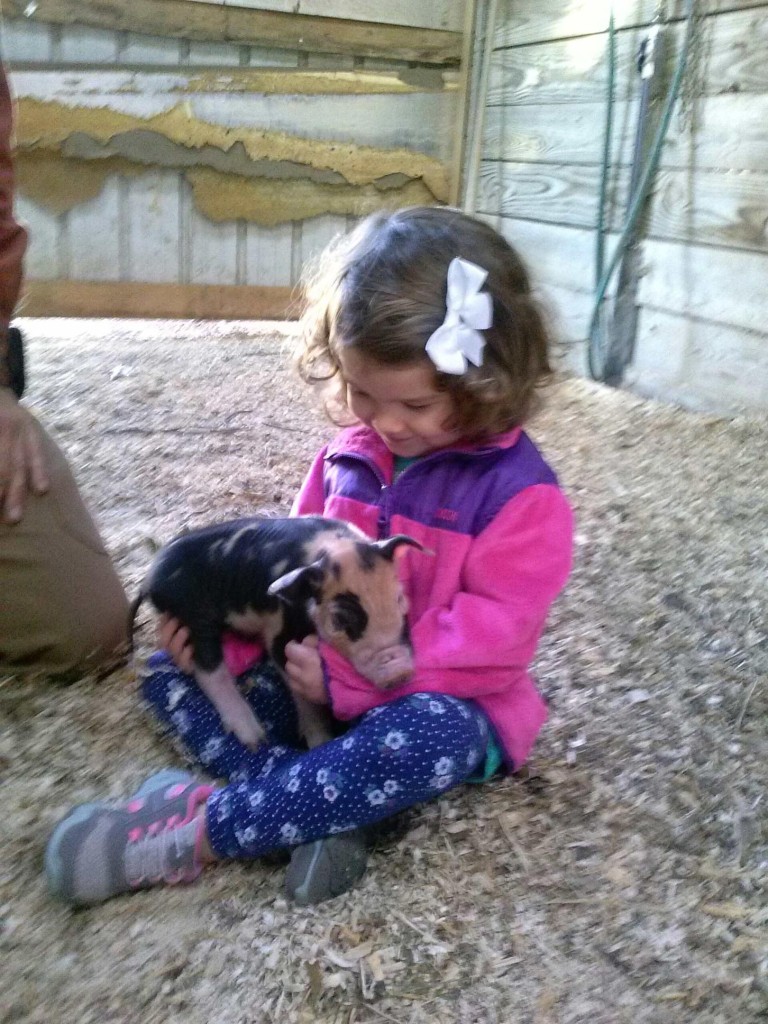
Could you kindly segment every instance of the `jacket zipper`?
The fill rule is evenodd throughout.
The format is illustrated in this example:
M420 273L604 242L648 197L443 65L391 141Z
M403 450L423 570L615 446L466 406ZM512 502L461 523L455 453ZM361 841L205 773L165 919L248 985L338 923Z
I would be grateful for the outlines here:
M361 454L352 452L340 452L326 458L330 461L337 459L352 459L362 463L371 470L379 483L380 487L378 506L377 529L377 539L382 539L387 536L386 530L388 526L389 518L383 506L383 497L389 492L390 488L386 483L383 475L375 461Z
M391 517L391 494L393 489L407 473L429 461L436 461L448 455L478 454L491 453L494 449L479 450L471 453L458 452L450 450L438 452L425 456L403 470L391 485L387 484L376 462L368 457L356 452L339 452L329 458L345 458L359 461L366 465L374 474L380 485L378 505L377 530L377 539L383 539L389 536L389 529Z

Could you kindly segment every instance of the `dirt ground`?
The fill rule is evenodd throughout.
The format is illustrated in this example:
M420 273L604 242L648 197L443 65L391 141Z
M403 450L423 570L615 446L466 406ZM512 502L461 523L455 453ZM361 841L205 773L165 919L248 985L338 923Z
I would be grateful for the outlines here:
M536 669L552 713L522 776L453 792L407 816L372 855L368 876L355 891L314 909L294 909L282 899L282 869L259 862L217 868L188 888L150 891L75 913L48 897L41 875L43 847L52 825L74 802L127 795L149 772L180 760L150 728L128 668L63 687L42 679L0 680L4 856L0 867L2 1020L62 1024L410 1024L753 1024L768 1014L768 923L766 566L768 554L768 423L687 413L584 382L563 380L548 391L546 409L529 425L577 508L576 569L541 645ZM23 325L29 339L30 403L66 449L126 585L133 591L150 558L150 546L191 525L264 508L285 512L315 449L330 432L287 365L288 338L276 325L30 320Z

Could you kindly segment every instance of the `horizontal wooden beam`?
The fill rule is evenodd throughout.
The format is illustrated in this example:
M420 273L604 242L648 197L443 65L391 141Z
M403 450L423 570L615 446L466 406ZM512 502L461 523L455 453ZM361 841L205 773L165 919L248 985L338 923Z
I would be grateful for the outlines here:
M190 2L209 2L224 6L297 13L303 15L315 15L365 21L378 21L382 23L461 31L464 0L430 0L426 3L420 3L413 0L372 0L190 0Z
M160 284L144 282L103 282L60 280L29 280L19 314L25 316L164 318L179 319L295 319L297 315L296 293L293 288L278 286L241 286Z
M38 0L32 5L26 0L4 0L3 12L6 17L29 18L36 21L69 25L80 24L105 29L204 41L211 41L313 52L333 53L369 57L378 57L437 64L458 64L461 53L461 33L361 21L223 6L218 4L185 0L80 0Z

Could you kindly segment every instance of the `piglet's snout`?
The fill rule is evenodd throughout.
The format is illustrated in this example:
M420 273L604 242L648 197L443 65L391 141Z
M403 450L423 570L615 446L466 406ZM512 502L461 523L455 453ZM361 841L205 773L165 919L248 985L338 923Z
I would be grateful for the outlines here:
M414 661L412 649L408 645L399 644L377 651L367 658L359 660L355 658L357 670L380 689L389 689L408 681L414 672Z

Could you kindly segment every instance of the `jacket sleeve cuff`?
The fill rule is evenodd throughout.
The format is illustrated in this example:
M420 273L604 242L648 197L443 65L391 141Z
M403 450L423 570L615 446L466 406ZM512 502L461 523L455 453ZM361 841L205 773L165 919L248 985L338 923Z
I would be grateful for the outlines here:
M224 633L222 645L225 664L231 673L236 677L253 668L263 657L265 653L263 645L256 641L247 640L233 633Z
M356 718L383 702L383 694L356 671L349 661L328 644L321 641L319 648L324 670L324 680L334 718L345 721Z

